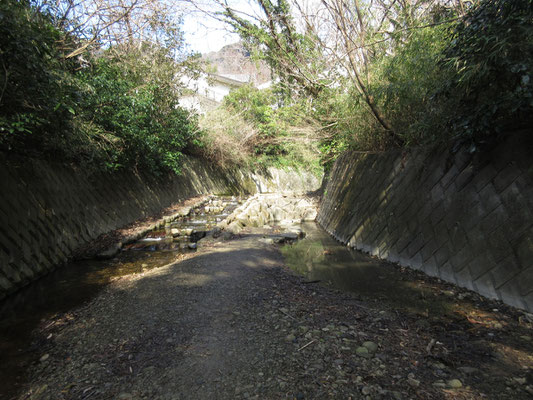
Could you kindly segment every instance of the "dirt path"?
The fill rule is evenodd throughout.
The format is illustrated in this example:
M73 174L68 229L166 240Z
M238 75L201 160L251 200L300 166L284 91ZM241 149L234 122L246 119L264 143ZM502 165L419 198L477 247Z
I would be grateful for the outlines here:
M373 399L494 398L525 399L533 396L531 384L532 353L530 344L518 342L506 343L513 349L510 354L498 355L490 343L508 337L489 328L480 330L460 321L434 321L399 312L375 302L363 302L352 295L339 292L308 282L286 270L277 246L258 241L258 234L248 234L234 240L205 243L197 253L176 263L148 272L118 279L86 307L51 321L44 321L38 334L43 356L33 369L27 389L19 398L44 399L225 399L246 398L269 399ZM513 335L522 335L531 327L518 325L518 314L511 311L503 320L504 330L513 330Z

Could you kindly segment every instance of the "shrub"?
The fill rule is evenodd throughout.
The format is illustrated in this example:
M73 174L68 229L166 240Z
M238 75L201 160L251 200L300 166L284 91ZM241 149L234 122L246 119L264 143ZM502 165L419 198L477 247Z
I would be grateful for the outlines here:
M533 118L533 0L484 0L470 10L465 17L450 32L450 43L444 52L445 58L444 67L451 69L454 73L451 78L445 81L439 93L440 100L446 102L454 112L448 123L458 137L483 141L489 137L511 130L530 126Z
M303 100L298 101L282 97L276 87L260 90L248 85L233 91L224 99L223 106L229 113L239 113L243 119L253 126L255 134L251 136L249 141L253 156L253 163L264 166L275 165L279 167L304 167L317 172L321 170L318 163L319 156L318 145L318 132L313 119L309 117L311 111L309 105Z
M199 149L200 154L207 159L223 167L248 165L251 163L253 144L254 139L257 134L255 127L244 119L240 113L229 112L225 107L220 107L199 118L199 124L203 132Z
M124 167L138 167L158 173L169 171L179 172L179 160L182 150L197 139L199 133L196 117L177 105L178 101L178 90L173 77L162 77L149 65L154 62L160 70L172 71L173 60L167 57L161 49L144 47L140 49L130 49L126 52L117 52L112 49L100 55L92 65L79 73L79 78L86 87L87 95L80 101L81 124L86 124L85 129L103 144L107 157L107 167L113 169Z
M72 116L75 112L74 105L75 87L73 87L70 75L75 66L75 61L66 61L61 58L58 42L68 40L63 33L54 27L50 16L40 13L33 9L28 1L6 0L0 3L0 148L22 152L54 151L52 143L60 139L70 127Z

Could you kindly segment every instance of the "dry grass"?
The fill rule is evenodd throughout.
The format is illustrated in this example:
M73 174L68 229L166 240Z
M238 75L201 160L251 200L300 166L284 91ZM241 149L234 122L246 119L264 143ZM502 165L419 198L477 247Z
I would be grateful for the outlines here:
M204 130L205 134L202 140L204 145L201 151L205 157L223 167L235 165L241 166L247 164L250 160L255 139L257 135L255 128L240 115L231 113L222 107L220 107L202 116L199 122L201 129Z

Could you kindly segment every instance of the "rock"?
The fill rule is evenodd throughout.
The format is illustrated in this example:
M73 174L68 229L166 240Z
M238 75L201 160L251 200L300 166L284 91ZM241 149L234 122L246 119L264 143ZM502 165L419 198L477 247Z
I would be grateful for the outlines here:
M180 230L176 228L172 228L171 231L172 236L175 237L176 237L180 236Z
M408 384L413 387L419 387L420 383L420 381L414 378L409 377L407 380Z
M46 361L49 357L49 354L43 354L45 355L41 356L39 361L42 362Z
M284 237L280 236L276 236L272 237L273 242L277 244L282 244L286 242L284 241L286 241Z
M108 248L97 255L97 258L104 259L108 259L113 257L119 252L122 247L122 243L120 242L112 245Z
M392 397L396 400L402 400L402 396L400 392L396 391L392 391L391 393Z
M295 340L295 335L291 334L290 334L286 336L285 339L287 342L291 342Z
M514 378L513 378L515 382L521 385L524 385L527 381L525 377L516 377Z
M274 206L271 211L272 220L277 222L283 220L285 216L285 214L284 210L277 206Z
M282 236L285 240L295 241L296 240L299 238L298 234L291 232L285 232L287 233L283 233Z
M372 354L376 352L378 348L378 345L375 343L371 341L366 341L361 345L366 348L367 348L369 353L373 353Z
M216 239L216 238L220 237L222 232L220 228L219 227L215 227L212 231L212 237Z
M441 388L445 388L446 386L446 384L442 381L437 381L433 383L433 386L436 387Z
M132 400L133 398L132 394L124 392L122 393L120 393L117 397L118 400Z
M189 249L197 249L197 243L189 243L188 246Z
M316 219L317 215L317 211L314 209L307 209L309 210L305 211L302 217L302 222L309 221L313 221Z
M360 346L362 347L357 347L356 352L357 355L364 358L370 358L371 356L368 349L365 347L364 347Z
M531 341L531 336L525 335L523 335L519 337L521 338L521 339L525 341L529 341L527 342Z
M458 379L452 379L448 381L447 380L446 385L447 387L453 389L457 389L462 387L463 386L461 381Z

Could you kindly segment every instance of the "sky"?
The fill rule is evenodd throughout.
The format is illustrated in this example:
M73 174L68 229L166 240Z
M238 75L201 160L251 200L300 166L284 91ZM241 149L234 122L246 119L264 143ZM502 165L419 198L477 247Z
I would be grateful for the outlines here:
M222 23L213 19L199 16L200 15L189 15L185 17L183 27L185 35L185 40L188 45L190 50L204 54L210 52L219 50L224 46L228 44L234 43L239 41L239 36L233 33L230 33Z
M237 34L230 32L230 28L221 22L197 10L187 12L184 16L184 23L183 27L185 38L190 50L204 54L208 52L220 50L225 45L238 42L240 37ZM250 14L254 14L254 8L252 0L227 0L232 8L243 11ZM211 0L197 0L196 2L200 8L211 13L216 10Z

